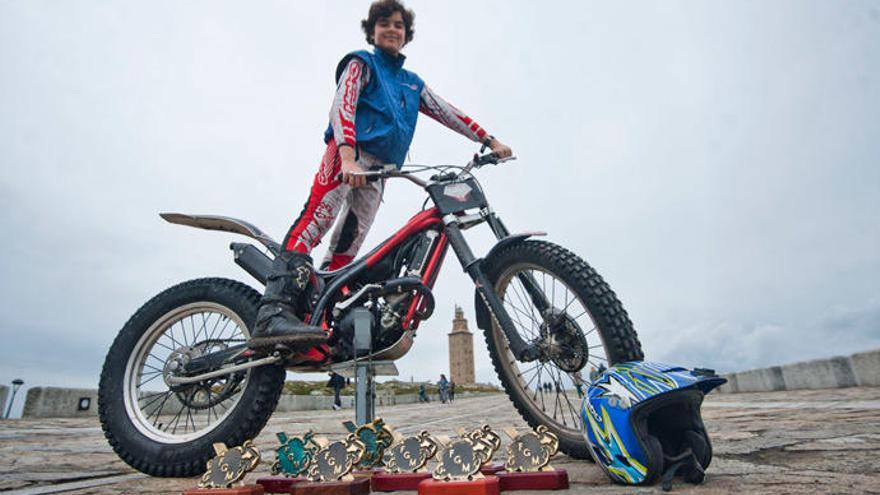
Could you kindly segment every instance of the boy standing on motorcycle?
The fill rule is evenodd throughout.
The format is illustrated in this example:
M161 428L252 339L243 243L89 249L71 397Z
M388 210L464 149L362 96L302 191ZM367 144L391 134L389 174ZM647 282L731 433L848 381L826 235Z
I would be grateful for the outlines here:
M312 275L313 263L310 254L341 213L342 220L335 228L323 265L332 270L344 266L353 260L371 226L380 202L384 185L383 181L367 182L365 177L353 174L389 163L401 166L411 143L419 111L472 140L486 145L501 158L512 156L511 149L492 136L465 114L438 96L414 73L402 68L406 57L400 53L404 45L412 40L414 13L397 0L381 0L373 3L362 25L368 43L374 46L373 52L363 50L350 53L338 64L336 75L338 87L330 112L330 122L324 137L327 146L303 211L288 232L282 244L282 252L275 258L258 313L254 332L247 345L253 348L263 348L281 344L300 351L325 342L328 335L321 329L302 322L295 314L295 308Z

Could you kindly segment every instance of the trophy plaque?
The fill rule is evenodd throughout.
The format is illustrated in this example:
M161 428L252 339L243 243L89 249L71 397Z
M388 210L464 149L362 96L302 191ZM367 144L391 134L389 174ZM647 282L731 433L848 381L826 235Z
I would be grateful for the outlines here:
M536 472L554 470L549 465L550 458L557 453L559 444L557 436L549 431L545 425L539 425L535 431L530 431L521 435L516 435L515 430L505 431L512 438L512 442L507 451L507 460L504 468L509 472Z
M423 470L429 460L436 455L438 448L438 444L430 435L427 431L423 430L417 435L401 439L390 448L386 450L384 457L384 463L388 471L392 473L415 473Z
M333 442L319 450L314 457L308 471L309 482L293 484L290 489L290 493L296 495L339 494L356 495L370 493L370 478L355 478L352 474L352 470L362 458L366 449L363 443L353 434L349 434L345 440Z
M343 425L348 431L364 444L365 448L363 456L357 464L355 469L365 470L369 470L373 468L382 466L385 449L389 447L393 441L393 433L381 418L376 418L373 422L362 425L358 427L353 422L349 421L344 422Z
M569 485L567 471L553 469L549 464L551 457L557 453L559 444L557 436L549 431L546 426L540 425L534 430L520 435L513 429L503 430L512 440L507 450L506 471L497 473L501 490L550 490L567 489Z
M432 478L420 482L418 489L420 495L430 495L446 493L454 493L464 495L476 495L499 494L498 478L494 476L484 476L480 471L481 466L490 461L493 453L500 445L500 438L487 425L444 445L437 456L438 464L434 469Z
M276 435L281 445L276 450L276 460L271 467L272 477L258 478L257 484L262 485L266 493L288 493L292 484L303 481L301 477L306 475L312 460L322 444L327 444L326 440L315 438L314 433L310 430L301 436L288 437L286 433L280 432Z
M438 443L432 438L428 432L423 430L417 435L405 438L395 433L395 442L385 451L383 461L387 471L375 473L372 477L371 483L373 491L417 490L420 482L431 477L431 474L424 469L428 461L436 455L438 448Z
M469 438L486 446L490 451L488 454L487 463L491 460L497 450L500 448L501 442L500 436L492 430L490 426L486 424L468 433L463 428L458 431L463 438Z
M232 485L242 481L246 474L256 468L260 461L260 453L254 446L252 440L247 440L243 445L229 449L223 443L215 443L213 446L216 456L207 463L206 471L201 478L196 489L187 490L184 495L198 494L203 495L261 495L264 491L260 485L242 485L233 488Z

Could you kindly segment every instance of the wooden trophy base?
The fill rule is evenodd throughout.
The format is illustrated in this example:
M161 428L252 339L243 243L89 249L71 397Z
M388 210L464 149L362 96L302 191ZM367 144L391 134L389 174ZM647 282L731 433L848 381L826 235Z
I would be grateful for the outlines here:
M500 491L527 490L560 490L569 488L569 484L567 472L563 469L555 470L535 472L500 472L496 474L499 481Z
M293 484L290 489L290 495L366 495L370 493L370 477L361 477L351 481L319 482L305 482Z
M420 482L432 477L431 473L427 472L405 473L393 473L381 472L373 475L371 481L372 491L384 491L417 490Z
M370 469L354 470L351 474L356 478L370 478L376 474L384 472L384 469L380 468L368 468Z
M485 476L492 475L505 470L504 464L500 463L492 463L481 466L480 472Z
M286 494L290 493L291 488L293 484L305 482L307 480L303 478L299 478L280 476L276 476L272 477L257 478L256 483L264 488L264 493L275 494L281 493Z
M263 495L264 491L263 486L254 484L256 485L247 485L228 488L195 488L187 490L182 495Z
M430 479L424 480L418 484L418 495L499 495L500 491L499 482L497 476L487 476L484 478L477 479L470 481L449 481L447 482Z

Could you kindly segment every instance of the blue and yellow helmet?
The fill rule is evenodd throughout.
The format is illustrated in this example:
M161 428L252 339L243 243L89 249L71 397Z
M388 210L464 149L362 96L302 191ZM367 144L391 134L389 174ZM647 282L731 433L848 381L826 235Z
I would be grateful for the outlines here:
M648 485L662 477L665 489L676 474L684 474L687 481L698 483L703 480L703 471L711 462L711 445L700 415L700 408L705 394L727 381L710 370L685 368L650 362L627 362L614 365L605 371L592 382L583 402L581 412L585 435L593 458L615 482L632 485Z

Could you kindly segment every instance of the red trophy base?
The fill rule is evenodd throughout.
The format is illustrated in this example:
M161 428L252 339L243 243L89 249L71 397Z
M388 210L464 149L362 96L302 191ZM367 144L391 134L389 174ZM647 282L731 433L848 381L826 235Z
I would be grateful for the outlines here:
M292 485L297 483L301 483L307 481L303 478L297 478L281 476L276 476L274 477L266 477L257 479L256 483L262 486L265 493L275 494L280 493L286 494L289 493Z
M361 477L351 481L317 482L305 482L293 484L288 492L292 495L366 495L370 493L370 478L366 477Z
M481 466L480 473L486 476L492 475L505 470L504 464L498 463L491 463L493 464L488 464Z
M373 475L371 481L372 491L389 491L412 490L417 490L420 482L431 478L431 473L427 472L405 473L394 473L380 472Z
M259 485L245 485L241 486L228 488L194 488L183 492L183 495L263 495L264 491L263 487Z
M557 490L568 489L569 485L567 472L563 469L556 470L535 472L500 472L496 474L502 491L525 490Z
M451 481L445 482L432 479L427 479L418 484L418 495L499 495L500 491L498 478L495 476L487 476L484 478L477 479L470 481Z

